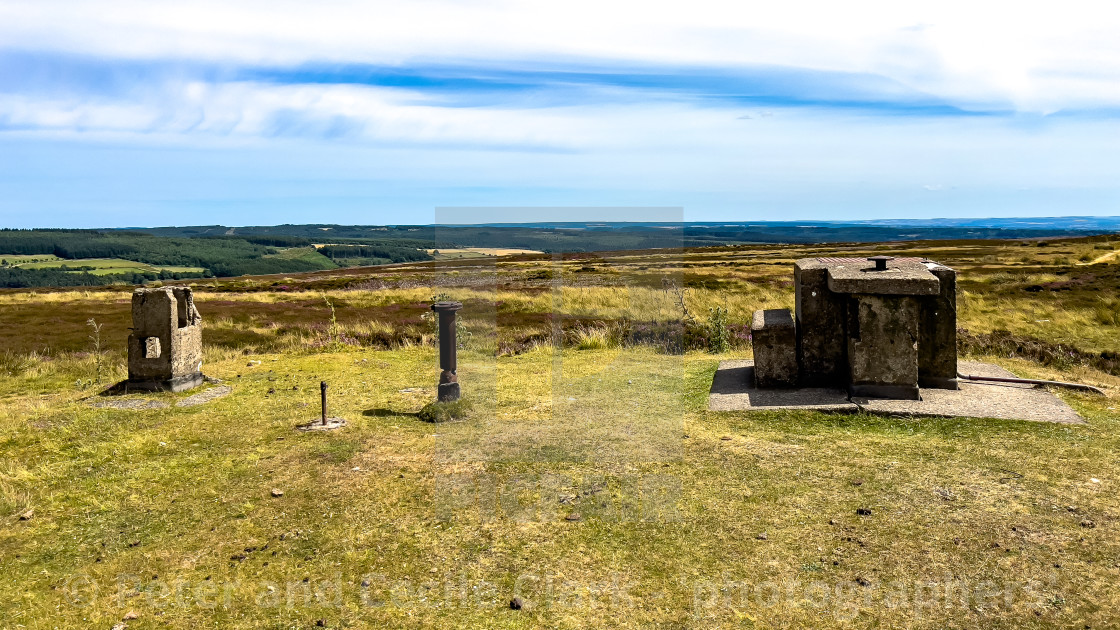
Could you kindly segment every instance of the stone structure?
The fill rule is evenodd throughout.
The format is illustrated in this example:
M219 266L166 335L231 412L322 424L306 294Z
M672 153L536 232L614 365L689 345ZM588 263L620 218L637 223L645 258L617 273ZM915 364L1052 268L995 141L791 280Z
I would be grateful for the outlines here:
M932 261L878 256L869 259L845 258L809 258L795 262L796 319L790 336L790 311L756 311L751 333L755 352L754 373L757 387L787 386L792 380L805 387L846 387L851 396L920 400L920 387L957 389L955 271Z
M195 307L191 289L185 287L137 288L132 296L132 313L133 325L128 344L128 389L184 391L200 385L204 379L202 373L201 318Z
M798 377L798 367L796 351L796 328L794 320L787 308L786 309L760 310L754 313L752 324L752 343L755 359L755 380L759 387L792 387L797 385Z
M460 396L460 388L457 376L457 348L456 327L457 311L463 307L461 302L436 302L430 307L438 314L439 344L439 353L441 373L438 387L437 398L438 402L448 402L458 400Z

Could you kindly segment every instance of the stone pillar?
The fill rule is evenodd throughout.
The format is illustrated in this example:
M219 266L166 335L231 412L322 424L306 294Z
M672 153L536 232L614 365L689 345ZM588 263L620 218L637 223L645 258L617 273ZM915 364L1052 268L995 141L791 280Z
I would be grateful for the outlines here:
M458 302L437 302L430 307L438 314L439 342L439 352L441 373L438 388L437 400L441 402L448 402L460 399L460 388L457 376L457 365L456 312L462 308L462 304Z
M194 305L191 289L183 287L137 288L132 296L132 314L133 324L128 347L128 389L151 390L184 391L200 385L204 378L202 374L201 319Z
M844 327L845 302L844 297L829 290L827 266L814 257L796 261L794 268L794 281L796 298L797 354L801 384L814 387L840 387L846 382L847 368L845 354Z
M919 383L921 387L948 389L958 389L957 372L956 272L952 268L928 261L925 266L939 279L940 287L939 294L922 299L919 335Z

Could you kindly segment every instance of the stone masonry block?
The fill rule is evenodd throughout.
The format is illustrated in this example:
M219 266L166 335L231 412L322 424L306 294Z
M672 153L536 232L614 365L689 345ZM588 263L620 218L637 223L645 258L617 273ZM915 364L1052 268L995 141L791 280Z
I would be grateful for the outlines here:
M797 384L798 374L796 325L789 309L773 309L771 310L759 310L754 313L752 324L752 344L754 356L754 373L756 386L762 388L771 387L791 387Z
M845 299L829 290L827 266L815 258L797 260L794 267L796 307L796 320L798 332L797 359L800 370L800 380L803 385L813 387L842 386L846 381L847 372L844 333Z

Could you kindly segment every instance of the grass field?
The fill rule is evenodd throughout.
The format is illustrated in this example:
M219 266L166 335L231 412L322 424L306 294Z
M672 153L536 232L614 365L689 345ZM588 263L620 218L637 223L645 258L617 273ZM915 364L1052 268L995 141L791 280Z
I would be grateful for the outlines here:
M30 263L47 262L62 260L52 254L23 255L13 254L0 254L0 260L6 260L10 266L18 266Z
M11 627L110 628L133 612L128 628L471 627L926 627L935 628L1110 627L1119 608L1120 377L1107 358L1120 350L1118 263L1076 264L1118 247L1113 239L1067 241L916 243L885 247L756 247L451 260L368 269L198 282L195 291L205 327L205 372L233 386L231 395L198 407L174 407L185 394L148 396L172 406L145 410L94 409L88 404L105 385L123 378L129 295L125 290L0 292L0 450L0 599L4 624ZM750 356L742 326L755 308L792 306L791 261L802 256L868 254L886 250L896 255L926 255L959 268L962 351L1028 376L1090 382L1106 388L1107 397L1057 392L1088 419L1087 426L778 412L755 415L706 411L707 390L719 359ZM416 415L434 396L438 369L427 305L437 292L464 300L460 378L471 412L460 422L432 425ZM292 428L317 416L320 380L330 382L331 413L350 421L340 432L308 435ZM714 354L705 345L716 307L728 311L730 350ZM665 345L665 325L694 322L676 333L697 336L693 349ZM86 319L104 324L101 386Z
M535 250L503 248L489 248L477 247L475 248L460 248L430 249L427 253L436 255L438 260L445 260L461 258L471 258L491 256L507 256L525 254L540 254L541 252Z
M155 266L128 260L111 258L63 259L54 256L42 255L20 257L0 255L0 259L7 259L11 265L27 269L41 269L67 267L76 270L82 268L93 268L88 272L97 275L107 275L123 273L157 273L161 271L188 273L201 273L205 271L203 268L182 266Z

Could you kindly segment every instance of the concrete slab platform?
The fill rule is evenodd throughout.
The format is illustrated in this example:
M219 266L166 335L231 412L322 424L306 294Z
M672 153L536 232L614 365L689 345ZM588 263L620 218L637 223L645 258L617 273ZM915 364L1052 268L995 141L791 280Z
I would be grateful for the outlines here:
M848 400L846 391L821 388L761 389L754 387L753 360L721 361L710 390L709 409L715 411L800 409L833 412L855 413L859 408Z
M976 417L1076 424L1085 424L1085 420L1067 404L1045 388L1028 384L974 382L961 379L959 390L921 389L921 401L852 398L863 411L888 415L952 417ZM958 368L961 373L980 376L1015 377L1013 373L994 365L976 362L960 362Z
M992 383L962 381L959 390L921 389L921 401L859 398L849 399L845 391L822 388L802 388L783 390L758 390L753 385L753 360L721 361L715 376L709 398L709 409L715 411L761 411L795 409L851 413L858 411L895 416L966 417L1006 419L1075 424L1085 424L1084 419L1055 395L1043 388L1026 384ZM1015 375L995 365L976 362L960 362L959 368L962 373L981 376L1015 377Z

